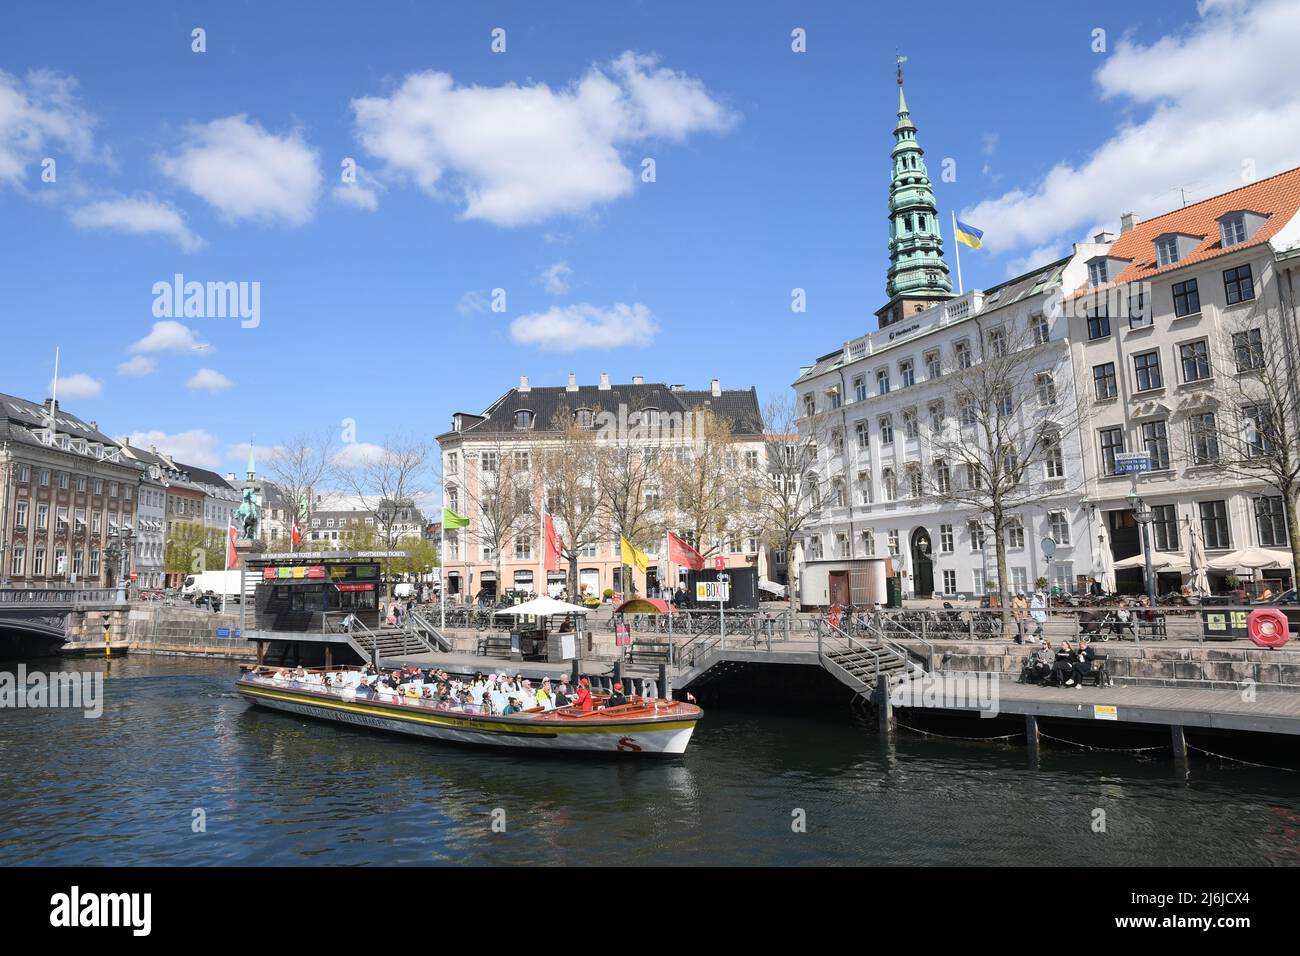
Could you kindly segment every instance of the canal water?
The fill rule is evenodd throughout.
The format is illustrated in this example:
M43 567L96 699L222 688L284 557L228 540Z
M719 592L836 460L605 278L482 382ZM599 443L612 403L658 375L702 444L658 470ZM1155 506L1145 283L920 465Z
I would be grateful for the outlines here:
M883 753L875 734L845 712L798 718L774 713L710 710L684 758L654 761L517 754L423 743L251 708L231 689L237 665L188 659L133 657L111 663L101 718L63 710L0 710L0 865L27 864L768 864L1300 864L1300 774L1202 758L1181 779L1167 753L1106 753L1048 746L1034 769L1022 744L972 743L901 734L892 753ZM31 662L66 669L100 670L104 662Z

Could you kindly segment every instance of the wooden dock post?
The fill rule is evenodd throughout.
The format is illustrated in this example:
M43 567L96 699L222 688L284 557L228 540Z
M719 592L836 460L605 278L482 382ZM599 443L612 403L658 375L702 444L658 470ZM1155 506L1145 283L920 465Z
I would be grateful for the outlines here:
M887 745L892 742L895 726L889 690L888 678L887 674L878 674L874 696L877 709L878 727L882 743Z
M667 664L660 664L659 669L659 696L664 699L672 699L672 684L668 666Z
M1040 738L1037 716L1032 714L1025 714L1025 720L1026 734L1029 752L1032 761L1036 762L1039 756Z
M1175 763L1179 769L1186 771L1188 754L1184 725L1175 724L1170 726L1172 747Z

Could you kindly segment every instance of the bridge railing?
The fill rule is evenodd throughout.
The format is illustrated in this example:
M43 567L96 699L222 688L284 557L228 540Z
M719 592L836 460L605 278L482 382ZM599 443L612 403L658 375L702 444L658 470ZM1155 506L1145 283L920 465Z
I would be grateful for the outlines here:
M82 604L110 604L116 602L119 592L114 588L69 588L0 588L0 606L21 606L25 607L56 606L64 607Z

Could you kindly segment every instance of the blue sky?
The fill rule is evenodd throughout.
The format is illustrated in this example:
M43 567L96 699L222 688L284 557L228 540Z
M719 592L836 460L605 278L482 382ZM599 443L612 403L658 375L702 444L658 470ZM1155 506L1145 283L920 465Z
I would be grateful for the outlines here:
M896 100L893 51L907 54L907 96L933 178L946 156L956 160L956 182L935 182L942 219L953 209L986 232L987 249L962 257L967 288L988 286L1054 255L1130 208L1147 217L1177 205L1179 185L1195 200L1300 163L1299 5L1280 1L1067 5L930 3L904 18L897 3L656 3L508 3L260 4L24 4L9 11L0 44L0 251L7 371L0 390L39 400L47 395L55 345L62 347L63 405L115 435L135 434L209 468L241 464L246 439L265 447L290 434L354 419L359 442L446 430L453 410L480 410L526 373L536 385L634 376L704 388L711 378L766 395L788 388L800 365L873 327L884 289L888 159ZM200 316L156 330L152 286L179 273L194 281L260 282L260 325ZM360 183L340 189L341 161L350 156L361 168ZM793 288L807 289L807 313L790 312ZM496 288L507 292L504 314L484 308ZM656 160L656 182L638 181L643 157ZM807 30L807 53L792 53L790 32ZM193 27L206 30L206 53L191 52ZM57 181L41 182L43 158L56 159ZM489 49L496 27L506 29L506 52Z

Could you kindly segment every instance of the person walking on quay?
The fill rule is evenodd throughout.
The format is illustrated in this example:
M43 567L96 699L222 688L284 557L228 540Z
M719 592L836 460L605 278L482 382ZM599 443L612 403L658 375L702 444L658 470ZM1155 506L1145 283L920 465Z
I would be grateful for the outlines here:
M1030 603L1030 616L1035 623L1034 637L1039 640L1043 640L1044 630L1044 625L1047 619L1045 593L1040 589L1036 590Z
M1017 592L1011 601L1010 605L1016 625L1016 632L1015 643L1023 644L1026 630L1027 612L1029 606L1024 597L1023 593Z

